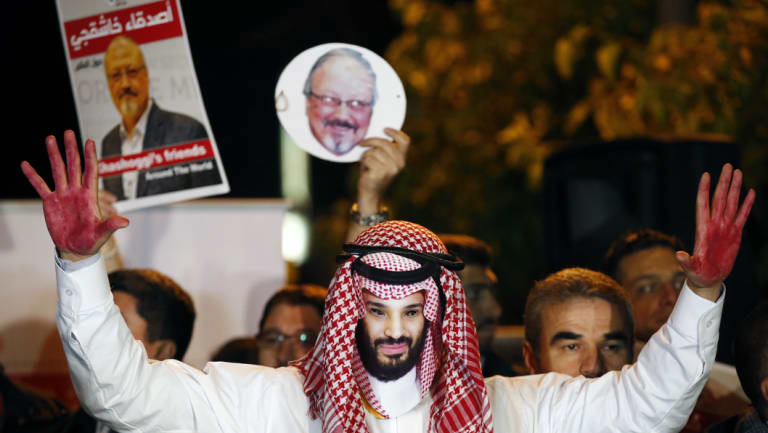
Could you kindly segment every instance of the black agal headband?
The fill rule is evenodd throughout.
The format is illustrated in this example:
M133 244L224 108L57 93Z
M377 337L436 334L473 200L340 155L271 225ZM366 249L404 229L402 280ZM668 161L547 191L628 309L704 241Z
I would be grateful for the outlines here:
M422 253L400 247L380 246L368 246L349 243L345 243L342 248L346 254L337 255L337 263L342 263L353 256L357 256L350 266L354 272L366 278L383 283L399 285L410 284L426 280L430 277L434 279L442 294L442 288L440 282L441 267L454 271L464 269L464 263L454 255L438 253ZM361 259L366 255L375 253L390 253L414 260L422 266L420 268L409 271L391 271L379 269L364 263Z

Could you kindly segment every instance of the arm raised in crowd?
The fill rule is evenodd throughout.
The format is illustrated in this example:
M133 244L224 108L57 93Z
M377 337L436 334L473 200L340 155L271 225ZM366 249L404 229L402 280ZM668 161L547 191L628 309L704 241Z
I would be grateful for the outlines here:
M86 411L113 429L123 431L222 431L222 424L235 425L233 419L224 415L214 416L214 412L229 414L223 407L238 405L226 399L231 395L225 392L206 395L205 390L217 381L222 381L221 375L207 374L175 360L150 361L142 344L134 339L112 297L104 264L98 252L115 230L128 225L128 219L115 215L102 215L97 197L97 160L94 142L88 139L85 146L85 171L81 172L79 154L74 134L68 130L64 136L67 159L66 168L59 153L55 138L49 136L46 140L56 190L51 191L34 169L26 162L22 162L22 170L42 198L46 225L59 253L56 270L59 299L57 322L73 383L81 403ZM259 398L266 385L266 380L255 380L248 394ZM263 417L263 413L254 405L254 416ZM249 376L245 375L237 380L247 380Z
M678 432L683 428L711 371L715 359L724 295L723 281L730 273L740 245L742 229L755 199L754 191L749 191L739 207L742 173L725 164L713 197L713 208L709 207L709 175L705 173L700 180L697 199L696 242L692 256L680 251L677 256L685 270L687 281L667 322L647 343L635 364L594 379L566 376L554 373L516 378L492 378L486 381L493 406L494 427L496 431L645 432Z
M374 215L381 211L382 199L383 194L394 179L405 166L407 153L410 145L410 139L404 132L390 128L385 128L385 132L393 141L377 137L366 139L358 145L371 148L362 155L360 162L360 172L357 187L357 211L360 216ZM347 235L347 242L352 242L356 236L366 228L357 221L351 221Z
M739 200L743 175L740 170L734 170L730 164L726 164L723 168L714 194L713 205L710 210L710 175L704 172L700 180L696 205L696 232L693 256L683 251L676 252L677 258L686 275L688 286L698 295L714 302L720 296L722 283L730 273L739 250L743 228L755 199L755 191L750 189L739 209Z

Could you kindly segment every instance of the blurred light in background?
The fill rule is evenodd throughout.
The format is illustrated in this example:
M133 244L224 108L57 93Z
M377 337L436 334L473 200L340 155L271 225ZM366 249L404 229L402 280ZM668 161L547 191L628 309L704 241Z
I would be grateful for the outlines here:
M283 224L282 237L282 253L284 260L296 265L302 264L308 256L310 244L309 239L310 233L308 211L311 207L309 155L295 144L286 132L281 127L280 137L281 188L283 197L291 203L291 209L286 213Z
M309 222L306 216L294 210L287 212L284 218L282 232L282 253L284 260L298 265L302 263L306 260L309 249Z

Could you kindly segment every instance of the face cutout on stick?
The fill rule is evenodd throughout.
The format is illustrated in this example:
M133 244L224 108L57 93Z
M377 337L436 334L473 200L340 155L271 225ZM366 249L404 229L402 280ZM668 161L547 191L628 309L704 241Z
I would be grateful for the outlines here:
M308 152L320 158L338 162L357 162L365 149L357 145L369 136L385 136L383 132L384 127L401 128L405 115L405 93L401 82L391 66L373 52L361 47L345 44L324 44L305 51L291 61L280 76L275 93L275 101L277 113L283 127L297 144Z

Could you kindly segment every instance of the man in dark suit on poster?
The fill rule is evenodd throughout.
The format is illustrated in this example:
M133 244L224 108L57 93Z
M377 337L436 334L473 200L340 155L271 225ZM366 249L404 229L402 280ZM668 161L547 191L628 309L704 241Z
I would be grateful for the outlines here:
M105 53L104 64L107 81L112 99L123 120L102 139L101 158L136 154L151 149L204 139L208 137L205 127L198 121L186 115L163 110L149 96L149 76L142 52L136 42L125 36L117 36L110 43ZM170 169L166 167L157 168L143 172L134 171L103 178L103 188L115 194L119 200L129 199L222 183L215 158L177 165Z

